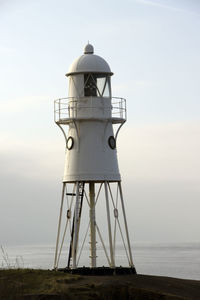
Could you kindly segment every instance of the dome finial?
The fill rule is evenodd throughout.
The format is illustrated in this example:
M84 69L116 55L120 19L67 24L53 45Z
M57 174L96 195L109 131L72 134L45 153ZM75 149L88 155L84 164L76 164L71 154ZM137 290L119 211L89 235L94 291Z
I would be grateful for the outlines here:
M89 45L89 41L88 39L88 44L85 46L84 50L84 54L93 54L94 53L94 49L92 45L90 43Z

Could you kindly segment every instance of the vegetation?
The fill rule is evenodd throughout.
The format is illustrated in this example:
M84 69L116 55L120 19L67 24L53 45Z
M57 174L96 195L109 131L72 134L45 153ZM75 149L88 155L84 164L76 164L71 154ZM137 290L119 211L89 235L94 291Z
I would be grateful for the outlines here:
M0 270L0 299L3 300L17 299L22 299L25 294L26 296L31 295L65 295L67 292L67 284L80 280L80 276L76 275L67 275L61 272L58 272L46 270L22 269L6 269L4 270Z
M109 300L113 299L118 300L128 299L133 300L182 300L199 300L200 290L200 281L185 280L163 277L142 275L108 276L85 276L73 275L61 272L57 272L48 270L24 269L0 269L0 300L17 300L21 299L28 300L46 300L50 299L57 300L77 300L79 299L84 300L88 299L103 300Z
M62 272L58 272L49 270L40 270L19 268L20 263L23 267L23 259L17 258L14 265L12 265L5 250L1 247L3 262L0 271L0 300L59 300L86 300L90 299L101 300L124 300L122 299L136 300L200 300L200 281L178 279L165 277L141 275L89 276L85 276L73 275Z

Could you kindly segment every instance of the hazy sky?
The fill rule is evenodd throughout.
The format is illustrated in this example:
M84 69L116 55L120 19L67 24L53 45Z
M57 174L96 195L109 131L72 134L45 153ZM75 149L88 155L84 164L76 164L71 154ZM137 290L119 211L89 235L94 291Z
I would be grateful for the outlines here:
M113 96L120 96L127 99L128 119L120 133L118 141L118 154L120 170L122 177L131 241L200 241L200 104L200 0L100 0L71 1L63 0L0 0L0 144L0 244L4 245L36 243L55 243L64 163L64 139L53 120L53 99L67 96L67 79L64 75L72 61L83 53L83 49L88 40L94 45L95 53L105 58L113 71L112 86Z

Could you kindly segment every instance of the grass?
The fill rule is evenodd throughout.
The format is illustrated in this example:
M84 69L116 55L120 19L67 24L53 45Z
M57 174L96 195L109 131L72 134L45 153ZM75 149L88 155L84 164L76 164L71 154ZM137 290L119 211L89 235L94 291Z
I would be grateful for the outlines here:
M2 261L1 267L0 269L8 269L15 268L19 269L20 268L24 268L24 264L23 257L21 256L16 256L15 261L15 263L13 264L10 259L8 254L3 246L1 244L0 251L1 249Z
M0 300L65 300L93 300L122 300L122 299L137 300L199 300L200 290L200 281L185 280L173 278L146 275L108 276L82 276L47 270L25 269L5 269L0 271Z
M1 247L3 262L2 268L0 268L0 300L73 300L114 300L128 299L131 300L189 300L200 300L200 281L185 280L173 278L146 275L108 276L80 276L56 271L18 268L21 261L16 261L14 265L11 264L9 257L3 247Z
M23 299L24 295L64 295L68 292L67 288L67 284L79 280L81 276L75 275L71 275L60 272L45 270L29 269L25 269L23 259L21 256L17 256L14 262L11 262L8 254L3 246L1 246L0 250L2 258L2 263L0 269L0 300L14 300Z
M37 295L41 294L46 295L62 295L67 293L67 284L79 280L81 276L75 275L71 275L59 272L52 271L48 270L22 269L5 269L0 271L0 299L3 300L17 299L22 299L22 295Z

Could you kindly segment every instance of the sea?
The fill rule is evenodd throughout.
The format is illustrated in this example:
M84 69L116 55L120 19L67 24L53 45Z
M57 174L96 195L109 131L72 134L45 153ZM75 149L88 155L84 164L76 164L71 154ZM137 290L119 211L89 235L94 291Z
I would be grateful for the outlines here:
M139 242L135 242L132 248L134 264L138 274L165 276L185 279L200 280L200 242L188 243L161 243ZM2 247L0 250L0 268L29 268L52 269L54 260L55 249L55 245L46 245L23 245ZM127 260L122 245L118 245L116 250L117 256L121 261L121 265L125 266ZM85 249L82 254L80 264L83 265L87 265L89 254L89 249ZM97 261L101 267L104 260L104 253L100 249L97 253ZM67 263L67 251L65 250L60 260L60 267L65 267Z

